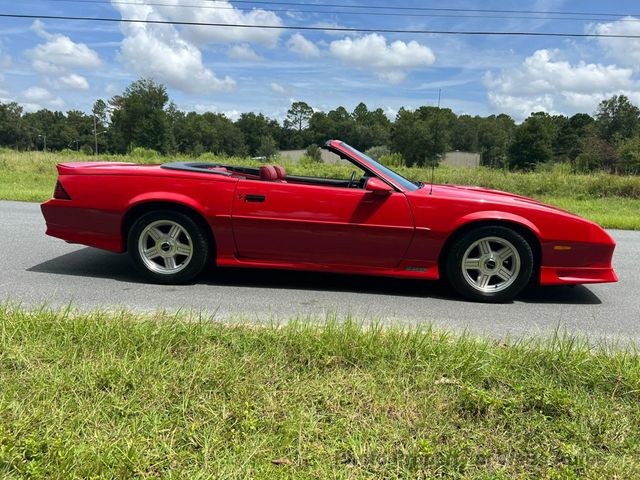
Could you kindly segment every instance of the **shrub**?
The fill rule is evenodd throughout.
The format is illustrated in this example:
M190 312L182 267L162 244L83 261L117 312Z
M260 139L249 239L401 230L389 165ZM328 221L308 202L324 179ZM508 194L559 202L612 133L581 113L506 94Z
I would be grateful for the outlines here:
M391 152L388 146L375 146L365 150L365 154L374 159L380 161L382 157L386 157L391 155Z
M92 147L88 145L85 144L80 147L80 152L81 152L85 155L93 155L94 152Z
M313 162L322 162L321 151L321 150L319 146L315 144L312 144L307 147L305 154L305 156L309 158Z
M391 167L399 167L404 165L404 160L403 156L399 153L392 153L382 156L378 160L384 165Z
M160 155L156 150L150 149L142 147L135 147L130 153L130 155L139 158L139 159L150 160L158 159Z
M260 143L256 152L257 156L266 158L267 159L272 158L278 155L278 148L277 144L273 138L269 135L265 135L260 138Z

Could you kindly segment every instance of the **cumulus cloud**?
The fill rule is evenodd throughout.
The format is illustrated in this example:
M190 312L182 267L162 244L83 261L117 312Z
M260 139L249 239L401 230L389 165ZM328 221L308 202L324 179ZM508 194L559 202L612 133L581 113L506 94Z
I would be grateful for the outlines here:
M599 44L603 47L610 57L625 65L631 65L636 68L640 68L640 39L616 38L598 38ZM588 30L593 33L604 35L640 35L640 18L628 16L623 18L621 21L617 21L592 25Z
M48 90L39 86L33 86L21 92L22 104L26 111L36 111L46 106L50 108L61 108L64 106L64 102L61 98L54 95Z
M264 59L259 55L247 44L241 44L239 45L235 45L230 48L228 52L229 57L241 60L252 61L260 61Z
M83 68L87 69L99 67L102 63L98 54L84 43L76 43L67 36L59 34L50 34L45 30L44 25L41 21L35 21L32 28L35 32L46 41L27 51L26 54L32 61L33 68L40 73L50 74L63 72L68 68Z
M227 91L235 88L236 82L228 76L221 78L217 77L213 71L204 66L201 51L192 43L184 39L174 26L158 24L123 24L121 28L125 36L121 44L119 55L120 59L127 68L139 76L152 78L173 88L190 93L210 93L216 91ZM164 19L149 5L114 4L114 8L120 11L124 18L137 18Z
M89 90L89 83L85 77L73 73L68 75L63 76L58 79L59 85L61 88L65 88L75 90Z
M27 89L22 92L23 97L28 101L33 102L41 102L49 99L53 96L48 90L42 87L35 86Z
M331 42L329 49L332 55L346 63L357 66L361 68L373 70L383 80L393 83L402 81L410 70L431 65L435 62L435 56L430 48L415 41L408 42L396 41L388 44L385 37L375 33L356 38L349 37Z
M175 27L170 25L138 24L123 24L121 28L125 36L120 49L120 59L128 69L138 75L153 78L173 88L190 93L210 93L216 91L227 91L235 88L236 82L228 76L221 78L217 77L214 72L204 66L200 49L191 42L185 39ZM124 18L144 18L160 20L167 20L160 10L165 8L169 9L165 14L172 13L177 7L159 7L147 5L113 4L114 8L118 10Z
M175 0L165 5L158 3L151 5L126 7L125 5L112 3L113 7L122 12L133 15L127 18L153 18L176 21L202 23L245 25L261 25L280 26L284 22L273 12L257 8L247 12L237 9L228 1L216 1L215 5L207 5L205 1L200 8L194 6L193 0ZM219 27L191 25L179 26L181 36L186 40L195 45L204 45L212 43L244 42L275 46L280 36L280 30L236 27Z
M279 94L286 94L286 89L281 85L277 83L273 82L270 85L272 92Z
M298 55L306 58L310 58L319 56L320 52L319 48L312 42L299 33L296 33L291 36L287 42L287 48Z
M558 58L559 54L558 50L539 50L525 59L519 67L503 71L497 75L489 72L485 75L484 83L488 90L489 101L494 106L520 119L524 118L534 111L545 111L551 113L566 111L593 111L601 100L621 92L634 98L638 91L638 84L633 78L633 69L607 65L580 62L574 65Z

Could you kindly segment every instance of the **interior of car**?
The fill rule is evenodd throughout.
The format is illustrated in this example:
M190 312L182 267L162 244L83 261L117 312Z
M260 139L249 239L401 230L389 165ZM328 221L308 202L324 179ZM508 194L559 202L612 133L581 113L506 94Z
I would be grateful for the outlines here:
M350 178L346 179L299 176L289 175L284 167L277 165L263 165L258 168L208 163L184 162L178 162L161 165L164 168L180 170L194 171L231 176L237 178L270 182L304 184L345 188L358 188L362 189L366 187L367 182L373 175L355 166Z

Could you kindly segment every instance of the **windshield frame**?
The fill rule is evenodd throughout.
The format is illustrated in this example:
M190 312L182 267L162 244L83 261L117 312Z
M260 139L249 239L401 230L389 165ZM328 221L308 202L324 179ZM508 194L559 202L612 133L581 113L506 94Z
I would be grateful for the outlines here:
M381 163L344 142L339 141L339 145L347 151L352 156L352 160L358 162L358 157L363 160L376 170L371 173L375 173L379 178L381 174L388 178L381 178L385 181L391 180L394 187L411 192L421 188L424 184L412 182L390 168L382 164Z

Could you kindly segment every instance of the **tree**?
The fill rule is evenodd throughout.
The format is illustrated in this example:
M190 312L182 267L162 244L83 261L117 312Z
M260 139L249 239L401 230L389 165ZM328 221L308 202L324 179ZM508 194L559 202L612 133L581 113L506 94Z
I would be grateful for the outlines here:
M314 112L312 107L311 107L306 103L302 101L296 101L298 102L293 102L287 113L284 123L285 128L294 130L299 133L308 128L309 121Z
M455 119L455 114L449 109L442 109L435 107L421 107L414 112L402 108L398 113L391 135L391 146L393 151L402 154L408 166L416 165L421 166L438 164L442 156L449 146L451 126Z
M594 133L583 138L580 142L580 148L581 152L576 158L575 164L577 169L581 171L605 170L610 172L614 171L616 165L619 159L618 153L615 147L610 143L604 140Z
M162 153L166 153L172 149L173 141L169 119L165 108L169 100L165 87L151 80L143 79L132 83L125 91L122 97L113 97L111 104L114 108L112 116L112 124L115 141L115 148L122 153L129 151L136 147L141 147L155 150Z
M553 157L553 151L552 146L553 134L548 114L540 112L534 113L516 128L514 141L509 150L509 163L512 168L528 170L533 168L536 164L550 161Z
M12 146L16 148L24 148L27 139L26 134L23 129L22 121L23 109L15 102L5 104L0 102L0 146Z
M618 95L602 101L599 105L596 115L597 128L600 136L606 141L613 142L623 139L630 138L639 132L640 126L640 109L631 103L627 97L623 95Z
M478 126L478 145L483 165L499 168L508 166L508 150L513 140L515 127L515 123L512 118L507 115L502 114L497 116L492 115L486 118L481 119Z
M630 174L636 174L640 173L640 135L623 141L619 148L619 157L618 166L620 171Z
M262 114L257 114L251 112L247 113L243 113L235 123L244 136L249 155L258 155L258 150L262 142L263 137L270 137L274 139L278 138L281 130L279 124L274 120L270 119Z
M263 157L268 159L273 157L278 154L278 149L277 144L271 136L267 135L263 135L260 139L259 146L256 152L259 157Z

